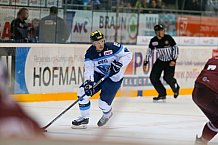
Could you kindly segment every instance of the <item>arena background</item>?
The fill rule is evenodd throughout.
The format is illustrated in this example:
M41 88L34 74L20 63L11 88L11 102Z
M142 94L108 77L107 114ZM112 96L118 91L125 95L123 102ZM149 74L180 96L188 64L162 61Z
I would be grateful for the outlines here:
M180 55L177 62L176 72L175 76L181 86L181 93L180 97L190 96L192 92L194 81L208 58L212 56L213 52L216 52L218 47L218 29L217 25L218 21L218 0L202 0L198 1L178 0L173 1L167 0L157 0L159 6L155 8L151 7L150 0L144 0L145 5L139 1L127 0L95 0L90 2L87 0L23 0L0 0L0 56L7 66L9 73L10 80L9 87L13 98L19 102L34 102L76 100L77 96L76 92L79 86L83 81L83 59L85 51L90 44L89 35L92 30L101 30L105 35L105 40L111 42L116 41L125 45L133 52L133 59L126 71L123 85L116 97L150 97L158 95L149 82L150 67L148 72L144 73L142 70L142 64L150 38L154 35L153 26L156 24L161 23L166 26L166 32L174 37L180 49ZM29 17L27 20L29 26L32 27L32 20L37 19L39 20L49 14L49 8L52 6L57 6L59 10L58 15L65 20L70 33L68 40L64 44L56 43L44 43L40 42L34 43L18 43L11 39L10 26L11 21L16 18L17 13L20 8L24 7L29 10ZM9 140L12 142L24 143L29 144L28 140ZM9 143L7 139L1 139L0 144L5 143ZM165 84L168 89L168 95L172 97L172 93L169 89L169 86ZM48 145L57 141L48 140ZM98 94L91 98L96 101ZM149 65L152 66L154 60L152 60ZM59 141L67 144L68 141ZM47 141L39 141L45 144ZM80 140L76 142L85 143Z

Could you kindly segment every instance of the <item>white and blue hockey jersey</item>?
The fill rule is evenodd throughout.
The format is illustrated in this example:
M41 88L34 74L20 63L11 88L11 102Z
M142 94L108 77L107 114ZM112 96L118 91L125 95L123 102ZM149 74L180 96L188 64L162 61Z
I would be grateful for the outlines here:
M111 80L115 82L117 82L121 80L123 78L125 69L124 71L123 67L124 69L130 62L132 58L132 54L128 49L128 48L123 45L120 44L115 42L114 43L110 42L106 42L104 45L104 47L103 51L99 52L97 52L95 46L90 46L86 52L85 57L85 66L84 79L86 80L90 80L94 81L94 72L97 72L103 75L106 75L109 71L111 63L112 62L115 60L118 61L123 64L121 71L114 75L110 77Z

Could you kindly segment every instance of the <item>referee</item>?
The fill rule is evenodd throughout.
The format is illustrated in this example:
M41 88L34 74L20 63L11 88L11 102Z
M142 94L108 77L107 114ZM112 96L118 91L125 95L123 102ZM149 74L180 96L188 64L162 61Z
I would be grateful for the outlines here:
M179 90L180 88L175 78L174 78L176 62L179 52L178 48L175 41L174 40L170 35L165 34L165 29L163 25L159 24L154 26L154 30L156 35L150 41L149 48L147 49L146 56L143 66L143 70L145 73L148 69L149 58L152 56L152 52L156 49L157 53L157 59L155 63L154 63L151 71L150 78L152 84L158 93L158 96L153 98L154 101L162 100L165 101L166 97L166 89L160 80L160 79L162 72L164 72L163 79L167 82L165 83L169 84L174 93L174 98L177 98L179 94Z

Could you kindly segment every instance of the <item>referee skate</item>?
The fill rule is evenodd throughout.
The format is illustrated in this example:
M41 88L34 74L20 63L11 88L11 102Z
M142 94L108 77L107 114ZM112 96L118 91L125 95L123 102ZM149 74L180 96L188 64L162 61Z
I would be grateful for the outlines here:
M156 97L153 97L153 102L156 103L166 103L166 96L160 96Z

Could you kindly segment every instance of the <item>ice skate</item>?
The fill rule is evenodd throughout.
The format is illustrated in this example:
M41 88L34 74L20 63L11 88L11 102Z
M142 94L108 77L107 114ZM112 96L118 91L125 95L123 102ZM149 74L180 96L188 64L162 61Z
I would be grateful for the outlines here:
M72 121L72 127L71 128L75 129L79 128L83 129L87 128L87 124L89 123L89 118L78 117L80 118L77 119Z
M201 138L200 138L196 135L195 145L207 145L207 141L205 139Z
M112 114L108 117L104 117L106 116L104 114L100 119L97 124L99 127L103 126L108 122L111 117L112 117L113 113L110 113Z
M157 96L159 97L154 97L153 100L154 103L162 102L165 103L166 101L166 96Z
M176 85L176 91L174 93L174 98L176 99L177 98L179 94L180 88L178 84L174 84Z

